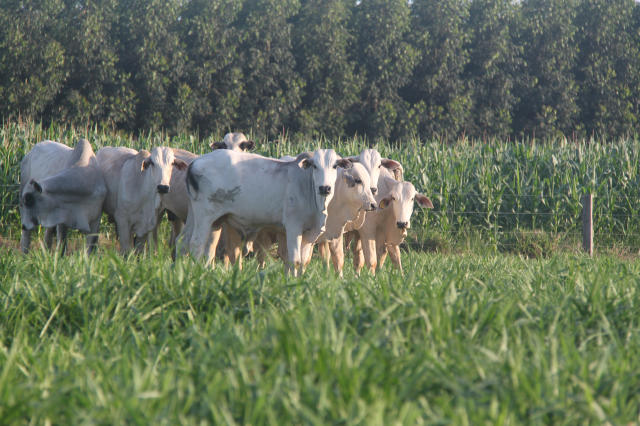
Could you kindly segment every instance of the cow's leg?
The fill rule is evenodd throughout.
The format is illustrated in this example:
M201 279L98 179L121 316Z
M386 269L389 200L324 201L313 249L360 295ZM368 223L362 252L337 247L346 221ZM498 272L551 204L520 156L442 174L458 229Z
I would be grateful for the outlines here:
M206 257L207 261L206 262L207 265L215 266L216 250L219 245L222 232L222 228L219 226L215 227L212 227L208 236L207 245L205 249Z
M279 232L278 232L276 236L276 237L278 244L278 251L277 249L278 256L286 265L288 258L287 241L285 233Z
M377 266L377 267L379 271L382 267L386 259L387 255L387 247L385 243L384 238L377 238L376 241Z
M172 250L174 249L176 245L176 241L178 236L182 230L184 225L183 221L177 218L175 220L171 221L171 231L169 245Z
M362 250L364 257L365 263L373 275L375 275L376 268L377 264L376 249L376 244L375 239L371 238L361 238L362 244Z
M190 242L194 224L193 225L193 221L192 214L188 214L185 225L181 232L176 239L176 243L174 251L174 257L181 256L185 255L190 248Z
M49 228L45 228L44 235L44 240L45 246L48 250L52 250L54 237L56 231L56 227L51 227Z
M259 232L253 244L259 268L264 268L266 265L266 259L267 253L271 246L272 242L269 233L265 231L266 232Z
M134 238L134 249L137 254L144 254L144 247L146 241L148 243L149 253L151 253L153 245L151 241L153 238L151 234L153 232L149 232L141 236L136 235Z
M344 256L344 252L343 239L342 235L335 239L328 242L330 252L331 260L333 264L334 269L339 275L341 277L343 276Z
M171 232L169 244L172 256L172 261L176 259L177 244L177 240L183 228L184 222L179 219L171 222Z
M239 232L235 229L227 225L223 225L224 230L226 236L225 243L225 257L224 255L225 268L228 267L229 263L233 264L238 262L238 267L241 271L242 267L242 238Z
M24 229L22 229L21 237L20 242L21 251L26 255L29 251L30 244L31 240L31 231Z
M56 225L56 233L57 241L56 248L60 253L63 257L66 251L68 231L68 227L64 224Z
M391 244L387 246L387 250L389 254L390 259L395 266L400 270L401 274L403 274L403 271L401 261L401 253L399 245Z
M287 262L287 273L293 271L293 276L299 276L301 272L302 260L301 245L302 247L302 231L297 227L290 227L286 229L287 255L288 264Z
M130 225L127 219L120 217L116 217L116 228L120 245L120 253L123 255L127 254L131 248L131 242L132 234Z
M205 264L215 266L215 260L216 252L220 236L221 226L213 224L220 218L220 214L212 214L205 208L197 208L199 205L191 205L187 221L187 229L192 221L193 224L190 230L189 250L194 259L200 259L206 255Z
M86 237L86 246L87 254L93 253L96 249L98 241L99 235L99 231L100 221L99 219L90 225L90 233Z
M301 270L303 273L309 263L310 263L313 251L314 243L306 241L303 236L301 244Z
M365 261L362 246L362 242L358 235L353 236L354 241L352 246L353 258L354 270L357 276L359 275L362 268L365 263Z
M356 231L350 231L343 234L343 238L345 247L349 248L354 238L356 238L358 234Z
M329 249L330 244L328 240L326 240L317 244L320 257L324 260L324 262L326 269L330 269L329 268L331 256L330 247Z

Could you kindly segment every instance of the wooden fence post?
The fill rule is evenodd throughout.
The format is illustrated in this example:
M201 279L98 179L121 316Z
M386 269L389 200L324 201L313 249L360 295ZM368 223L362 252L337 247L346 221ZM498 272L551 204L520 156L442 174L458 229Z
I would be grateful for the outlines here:
M586 194L582 196L582 203L583 207L582 214L582 224L583 248L588 254L593 257L593 194Z

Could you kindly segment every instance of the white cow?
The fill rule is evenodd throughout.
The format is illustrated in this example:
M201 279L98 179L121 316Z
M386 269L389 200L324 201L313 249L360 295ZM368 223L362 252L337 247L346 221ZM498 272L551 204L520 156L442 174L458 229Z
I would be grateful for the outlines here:
M188 198L186 190L186 170L175 169L172 174L170 186L171 188L170 192L161 197L161 211L166 210L171 226L170 247L175 250L175 242L186 221L188 212ZM247 140L245 134L236 132L237 133L227 133L222 141L213 143L209 146L212 150L221 149L227 149L238 152L249 151L255 149L255 142ZM175 157L183 161L188 165L198 156L188 151L181 149L173 149ZM236 231L225 229L221 240L225 239L224 234ZM229 261L228 253L225 257L225 262ZM157 225L153 235L157 236ZM235 256L231 255L232 261L235 261Z
M48 229L60 225L78 230L86 234L91 234L87 238L87 248L89 252L93 251L97 242L102 207L107 191L103 176L99 168L93 151L88 141L80 139L71 153L64 169L57 173L41 180L31 179L27 182L22 182L20 205L22 226L25 231L29 232L39 224ZM53 150L62 154L63 150L59 151Z
M315 243L321 246L329 244L342 247L342 237L346 224L355 221L363 224L365 212L375 210L376 206L376 201L371 192L369 174L361 164L354 163L352 168L348 169L339 168L335 188L335 193L328 206L325 230L317 239ZM286 259L286 242L282 235L275 234L271 231L266 230L260 232L253 246L256 248L259 265L264 266L265 253L275 241L279 242L278 250L281 257ZM308 253L307 259L303 259L305 267L310 262L312 250L304 247L302 251ZM341 274L342 267L334 264L335 269ZM325 255L325 261L330 261Z
M27 153L21 162L20 171L20 180L19 199L21 200L24 194L24 190L26 186L32 179L38 181L54 175L58 173L64 169L72 155L73 149L63 144L50 140L46 140L38 143ZM61 247L63 252L65 248L65 238L66 230L64 225L59 225L55 228L45 228L45 243L47 248L52 248L53 237L57 230L58 247ZM21 237L21 250L26 254L29 250L31 235L31 231L23 227ZM21 217L26 214L24 207L20 202L20 213Z
M234 132L232 133L227 133L224 137L222 141L212 143L210 146L211 150L222 149L228 149L233 151L240 152L252 151L255 147L255 142L248 140L244 134L239 132Z
M218 150L202 156L190 164L187 176L187 187L190 199L190 212L184 232L184 241L195 258L202 258L209 238L213 249L209 256L208 263L213 261L221 224L225 222L238 230L245 236L253 236L259 229L271 227L285 232L288 250L287 270L297 276L302 271L302 262L308 254L301 251L315 241L325 229L328 205L333 196L338 167L348 168L352 165L348 160L342 159L331 149L319 149L311 153L300 154L294 161L288 162L252 154L223 150Z
M115 220L121 253L127 253L131 248L131 238L135 235L134 242L136 249L140 250L150 232L154 231L161 211L161 196L171 191L170 185L173 169L186 170L187 166L186 162L176 157L172 148L164 147L156 147L150 152L144 150L138 151L123 147L106 147L99 150L97 154L98 163L105 177L108 193L104 205L104 212Z
M373 212L367 213L364 223L355 233L356 243L354 247L354 268L359 274L363 261L374 275L377 267L381 268L388 253L395 266L402 270L399 246L404 240L410 227L410 218L413 211L414 201L424 208L433 208L433 204L429 198L417 192L411 182L399 182L389 176L381 176L378 185L379 191L377 197L379 209Z

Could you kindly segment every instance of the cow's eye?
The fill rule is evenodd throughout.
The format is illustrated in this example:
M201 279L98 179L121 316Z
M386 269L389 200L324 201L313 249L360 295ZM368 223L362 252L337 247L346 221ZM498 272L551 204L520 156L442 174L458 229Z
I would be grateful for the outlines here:
M357 178L354 180L356 184L362 184L362 180L358 178Z
M35 198L31 193L27 193L24 197L24 205L27 207L33 207L33 206L35 203Z
M334 167L332 168L337 169L338 166L337 163L332 166Z

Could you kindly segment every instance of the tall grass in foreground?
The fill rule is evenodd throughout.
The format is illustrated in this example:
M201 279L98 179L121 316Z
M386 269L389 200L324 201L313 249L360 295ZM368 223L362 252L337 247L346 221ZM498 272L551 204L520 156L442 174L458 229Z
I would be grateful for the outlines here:
M342 281L314 261L305 277L286 280L278 263L258 272L250 259L245 270L209 270L185 258L172 265L167 256L126 260L104 248L98 256L84 257L78 253L62 259L37 251L26 257L4 250L0 256L0 418L4 424L152 423L351 424L522 424L573 424L596 423L624 424L640 421L640 332L636 309L640 301L640 263L615 259L556 256L546 260L528 260L507 256L460 256L409 254L405 259L407 275L403 278L388 268L374 278L366 275L356 280L349 267Z
M408 240L415 245L423 245L434 236L446 241L473 239L492 249L508 246L518 239L535 238L538 232L553 235L554 240L576 246L580 238L581 195L590 192L594 194L594 225L597 245L604 247L619 246L636 252L640 247L640 204L637 197L640 184L640 141L635 139L615 141L575 141L560 140L550 143L489 141L483 144L464 140L451 145L433 141L422 142L414 139L395 145L381 144L376 147L383 155L400 161L404 166L406 178L434 201L435 209L426 213L417 208ZM137 137L95 128L80 129L61 127L43 128L33 123L9 123L0 128L0 234L14 239L19 231L17 208L17 187L7 186L18 184L19 163L24 154L38 141L49 138L72 145L79 136L86 136L96 148L109 145L125 145L140 149L161 145L179 147L198 153L207 153L209 143L222 135L216 135L204 140L192 135L170 137L163 133L147 133ZM274 141L258 141L257 152L274 157L297 153L320 146L335 148L341 155L354 155L367 146L366 141L355 139L334 141L325 139L298 141L282 138Z

